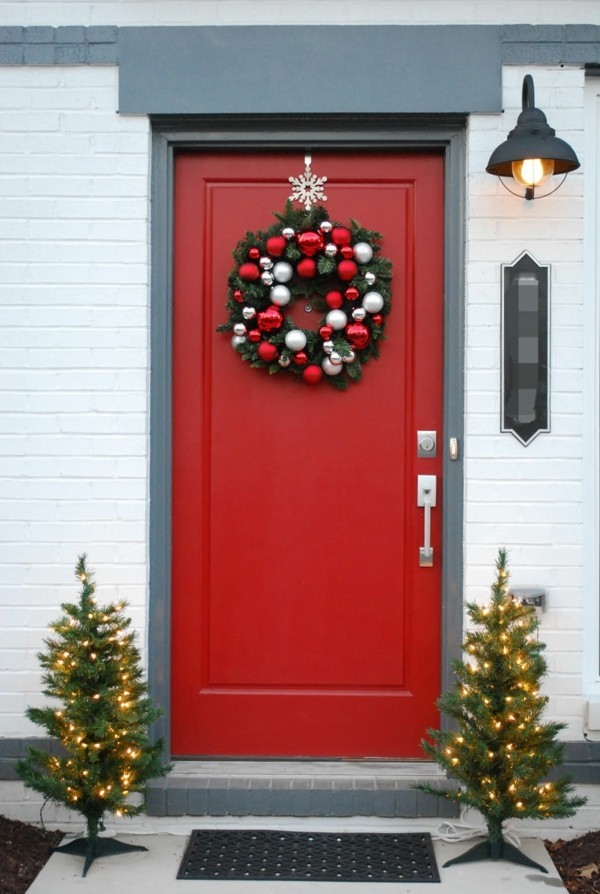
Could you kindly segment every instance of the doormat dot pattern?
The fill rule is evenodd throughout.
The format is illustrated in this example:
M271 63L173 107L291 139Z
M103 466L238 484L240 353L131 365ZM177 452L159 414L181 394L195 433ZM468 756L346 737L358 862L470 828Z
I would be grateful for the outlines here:
M441 882L429 833L376 834L332 833L299 833L283 831L228 830L193 830L178 872L177 879L246 880L394 882Z

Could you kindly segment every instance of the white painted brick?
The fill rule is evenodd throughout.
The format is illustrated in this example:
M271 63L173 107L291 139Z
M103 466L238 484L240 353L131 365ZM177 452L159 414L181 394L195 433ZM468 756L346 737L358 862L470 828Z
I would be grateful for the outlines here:
M59 127L59 116L58 112L39 111L36 115L32 115L28 112L14 111L2 111L0 114L0 126L3 131L8 133L13 132L32 132L36 133L50 131L56 131Z
M470 449L469 456L481 458L489 457L499 459L514 457L523 472L527 476L530 464L528 460L535 458L538 462L540 474L552 474L551 468L556 468L558 461L565 457L569 458L580 459L582 454L582 443L580 438L575 437L561 438L549 435L545 440L541 435L529 445L530 453L527 459L519 456L519 449L523 447L513 438L502 437L491 438L478 437L474 434L469 440ZM580 462L573 465L577 470L581 475ZM545 460L543 464L538 461Z
M556 480L552 489L548 488L545 482L519 481L512 479L490 482L485 478L470 477L467 483L469 505L485 504L486 500L490 498L490 490L494 504L502 505L504 501L509 501L509 505L513 505L519 501L535 503L541 505L548 503L555 506L560 511L562 507L575 502L580 503L582 498L582 490L580 481L568 481Z
M548 606L551 608L577 608L582 609L583 605L583 595L581 591L582 573L571 570L568 574L565 570L562 574L555 571L551 587L548 591Z
M131 597L136 628L145 636L147 567L147 355L149 126L145 119L117 117L117 76L114 68L5 68L0 69L0 261L0 300L10 309L0 362L9 374L0 384L7 455L1 466L0 539L2 568L0 602L28 660L12 668L24 689L0 704L0 735L29 729L21 715L36 678L32 659L61 600L73 597L72 565L79 550L88 551L100 585ZM572 672L582 649L581 510L583 273L581 239L583 228L582 176L570 176L557 196L528 206L505 193L483 170L489 153L506 135L518 114L523 67L504 69L505 114L474 116L469 123L466 271L466 376L467 390L465 571L467 597L487 595L498 544L509 546L514 581L546 585L549 606L542 623L553 668L551 713L569 718L573 731L581 727L579 675ZM438 21L442 11L451 21L564 21L564 6L556 2L451 3L374 0L370 3L299 0L295 5L269 2L203 4L179 3L34 3L0 3L3 21L19 24L184 23L283 22ZM510 435L499 435L500 263L511 262L526 248L552 268L552 431L524 449ZM534 66L538 101L561 136L582 145L583 74L577 69ZM595 4L570 0L568 21L588 21ZM14 660L14 645L0 657L0 669ZM20 588L19 609L15 606L12 582ZM27 371L15 375L27 359Z
M514 521L507 523L496 521L487 523L479 522L473 525L467 518L466 527L467 535L473 543L488 543L495 539L504 526L510 533L513 542L518 542L520 546L544 546L549 543L555 544L557 548L563 549L570 546L576 546L581 543L582 537L581 525L572 524L568 525L549 525L539 522L535 525L519 523Z
M550 656L547 656L547 661L550 672L558 676L571 674L576 670L576 677L580 678L582 669L582 662L572 653L553 652Z
M532 72L536 86L536 103L546 111L549 120L565 140L570 128L577 146L583 129L583 79L581 71L537 66L527 68L507 67L504 71L505 111L495 133L490 116L472 118L469 128L469 162L468 235L466 369L468 419L464 449L467 467L465 544L467 596L480 597L482 584L491 579L493 557L498 545L508 545L514 585L540 584L547 589L547 610L542 617L542 631L553 671L545 686L551 697L548 714L569 720L569 734L580 736L582 709L580 668L582 661L582 594L581 551L583 540L581 471L583 414L583 280L582 249L583 221L582 182L575 177L568 178L560 193L543 202L522 203L499 190L492 192L482 175L482 157L502 140L516 119L523 75ZM500 263L511 263L525 248L541 263L551 264L552 331L551 336L551 384L552 434L540 436L526 449L509 435L499 435ZM486 368L485 351L490 353Z
M0 69L0 124L3 128L0 159L0 298L6 309L0 355L0 399L2 408L0 450L9 453L0 466L1 601L4 629L11 631L11 648L0 654L0 690L5 691L0 706L0 736L40 732L23 718L24 707L40 697L37 657L49 622L60 615L60 603L77 595L72 571L78 552L87 551L96 570L101 599L134 586L136 625L143 632L146 614L147 554L147 470L148 134L147 120L117 117L117 69ZM3 107L1 98L9 93L21 100Z
M533 24L562 23L566 20L575 23L594 23L597 19L597 0L569 0L567 15L564 4L553 0L461 0L418 0L372 0L367 6L359 0L299 0L293 3L278 3L273 0L223 0L199 3L195 0L166 0L142 5L138 0L105 0L101 3L91 4L85 0L30 0L24 5L21 0L4 0L2 7L2 24L17 25L116 25L174 25L207 24L217 25L264 24L363 24L384 23L429 24L444 22L451 24L472 23L487 24L522 23Z
M504 503L497 500L494 504L494 514L496 522L502 522L523 523L529 525L556 523L573 524L580 525L582 521L582 510L580 502L566 506L552 502L535 502L527 499L522 495L513 501ZM467 508L467 523L485 523L489 516L489 507L484 503L471 502ZM472 499L473 495L471 491L468 496Z
M582 627L583 619L581 610L571 609L573 610L555 610L549 609L545 614L545 623L546 627L560 630L564 629L568 630L577 629Z
M558 696L551 695L546 691L549 695L549 699L546 712L548 716L554 716L561 717L563 721L567 722L573 730L581 730L582 726L582 719L578 699L569 696L557 695Z

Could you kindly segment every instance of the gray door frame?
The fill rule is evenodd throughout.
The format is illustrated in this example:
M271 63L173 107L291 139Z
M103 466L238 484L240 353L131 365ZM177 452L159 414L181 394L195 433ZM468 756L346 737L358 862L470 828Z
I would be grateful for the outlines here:
M152 697L164 712L154 727L154 735L163 739L166 757L170 757L171 562L171 466L173 170L174 155L177 150L264 150L337 148L341 151L367 149L442 151L445 159L444 352L444 473L442 576L442 690L448 687L452 678L451 661L460 655L463 609L463 464L462 454L464 419L464 312L465 116L340 115L334 116L206 116L183 119L173 117L153 119L151 212L150 419L149 617L148 650L149 684ZM459 441L458 460L449 459L448 438Z

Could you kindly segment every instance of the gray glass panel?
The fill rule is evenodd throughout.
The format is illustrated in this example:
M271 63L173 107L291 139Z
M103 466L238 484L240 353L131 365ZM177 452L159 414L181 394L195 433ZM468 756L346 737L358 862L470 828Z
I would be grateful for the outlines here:
M525 252L513 265L505 265L503 272L503 335L502 354L503 376L502 431L511 431L525 446L540 432L549 430L549 381L548 358L549 308L549 268L538 264Z

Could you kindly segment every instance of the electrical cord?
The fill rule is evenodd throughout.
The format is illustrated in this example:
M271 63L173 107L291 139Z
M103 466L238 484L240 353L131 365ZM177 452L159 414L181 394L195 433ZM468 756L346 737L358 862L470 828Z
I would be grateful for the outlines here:
M482 822L475 824L467 822L466 818L469 808L463 808L460 814L460 818L456 821L447 820L440 824L432 835L432 840L438 840L450 843L467 841L474 838L487 836L487 830L485 826ZM504 839L518 848L520 848L520 840L510 823L506 823L503 827L503 835Z

